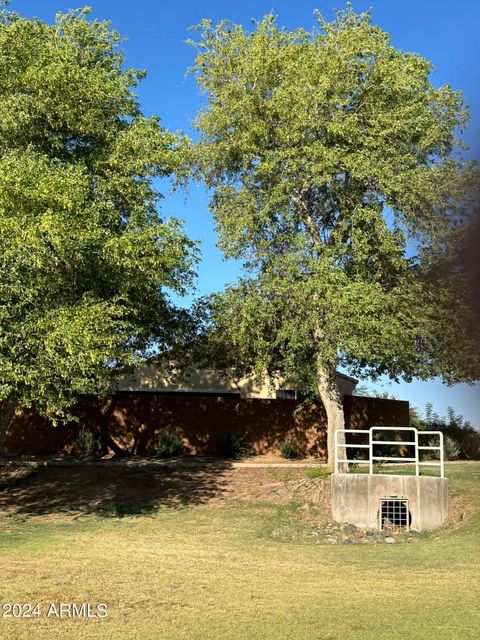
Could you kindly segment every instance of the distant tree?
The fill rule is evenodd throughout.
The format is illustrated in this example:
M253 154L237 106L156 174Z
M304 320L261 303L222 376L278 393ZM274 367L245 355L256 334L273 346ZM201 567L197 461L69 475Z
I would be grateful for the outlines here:
M124 68L119 36L104 22L86 20L87 9L57 15L53 25L0 10L0 390L1 436L15 410L32 407L53 419L71 417L70 409L80 394L107 390L113 377L144 354L162 350L177 340L183 314L170 303L168 289L183 295L191 281L195 249L176 219L161 220L156 208L159 197L152 184L152 178L170 175L176 169L180 139L160 127L158 118L142 116L134 88L145 72Z
M480 460L480 431L471 422L455 411L452 407L447 407L447 416L442 416L436 411L434 411L432 403L428 402L425 408L425 416L423 417L417 412L419 424L410 423L420 429L427 430L442 431L444 435L445 447L445 453L451 455L458 457L459 453L463 458Z
M470 421L465 419L462 414L457 414L453 408L449 406L447 409L447 416L440 416L438 412L434 411L432 403L428 402L425 408L425 418L421 420L425 429L439 430L453 429L464 430L468 431L474 429Z
M446 381L471 380L479 371L478 345L436 304L444 298L452 299L457 273L447 272L438 289L432 274L445 257L450 234L469 217L471 188L478 170L455 155L458 134L468 117L461 95L447 85L437 88L428 80L432 65L419 55L395 49L387 33L371 24L369 13L356 14L349 6L329 24L317 13L318 28L310 33L300 28L292 32L277 27L274 16L268 15L249 31L229 22L202 21L193 72L208 101L195 120L200 137L193 154L196 175L213 192L210 206L216 222L220 246L227 257L243 260L247 275L237 284L203 302L198 308L204 314L206 354L217 366L234 367L241 373L279 375L297 380L298 387L318 392L327 412L329 459L333 462L333 433L344 425L342 402L334 371L341 364L355 375L377 377L386 373L394 380L441 375ZM468 368L461 357L450 357L455 349L468 356Z
M410 416L410 426L420 430L425 429L420 410L416 407L410 406L409 410Z

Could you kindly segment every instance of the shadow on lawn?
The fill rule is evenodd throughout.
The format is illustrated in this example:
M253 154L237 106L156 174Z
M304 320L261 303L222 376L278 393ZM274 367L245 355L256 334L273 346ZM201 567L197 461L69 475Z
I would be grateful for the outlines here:
M159 507L179 508L183 506L203 504L220 494L227 484L226 475L232 464L226 461L212 461L200 466L182 466L152 470L125 468L38 468L0 491L0 512L8 516L73 515L96 514L107 517L118 517L153 513Z

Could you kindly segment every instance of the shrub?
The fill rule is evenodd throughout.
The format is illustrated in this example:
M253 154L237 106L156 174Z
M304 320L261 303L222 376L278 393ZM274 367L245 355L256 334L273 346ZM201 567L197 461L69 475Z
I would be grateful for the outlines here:
M475 460L480 460L480 432L473 431L466 433L461 444L461 450L464 457L468 459Z
M283 441L280 447L280 452L282 457L288 459L294 459L302 457L302 453L300 447L295 443L291 441Z
M223 433L219 444L218 453L221 457L241 459L248 455L248 447L245 441L247 435L234 431Z
M306 470L306 477L311 480L328 477L332 473L330 469L325 467L316 466Z
M182 454L183 450L183 444L181 438L175 433L167 430L163 430L158 433L154 446L154 453L157 458L171 458Z
M88 460L97 457L99 449L99 444L97 438L93 432L83 427L80 431L74 444L75 446L75 454L81 459Z
M354 470L356 470L359 468L359 464L360 463L356 462L358 460L360 461L358 454L355 454L353 458L351 459L355 461L354 462L349 463L348 466L348 471L351 472Z
M461 448L459 442L453 438L448 436L444 436L444 458L447 460L457 460L461 452ZM429 446L438 446L438 440L439 439L435 438L429 441ZM430 457L435 458L439 458L438 451L432 451Z
M459 442L452 438L447 435L444 439L444 455L447 460L457 460L461 452L461 448Z

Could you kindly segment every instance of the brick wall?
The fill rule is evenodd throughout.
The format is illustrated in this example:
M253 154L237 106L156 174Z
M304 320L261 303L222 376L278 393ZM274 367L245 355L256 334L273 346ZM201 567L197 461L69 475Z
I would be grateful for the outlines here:
M41 455L73 452L75 439L81 426L85 425L98 433L104 452L142 454L149 451L156 434L161 429L175 430L183 437L186 451L191 454L212 455L216 453L221 435L227 431L239 431L246 434L246 440L254 452L261 454L278 454L279 445L286 439L294 439L302 445L307 455L322 458L326 451L326 420L322 404L313 404L295 413L299 403L295 400L243 399L232 396L215 396L192 394L180 394L166 395L159 393L119 392L112 396L97 398L85 398L78 409L79 423L54 427L47 421L30 412L17 417L6 435L2 453ZM344 396L345 421L349 428L364 428L378 424L398 426L409 426L408 402L360 397Z

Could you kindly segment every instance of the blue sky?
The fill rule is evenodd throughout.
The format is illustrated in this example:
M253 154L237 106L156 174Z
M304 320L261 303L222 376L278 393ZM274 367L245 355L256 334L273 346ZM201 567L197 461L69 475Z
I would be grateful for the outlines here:
M333 16L333 7L343 7L343 2L336 0L222 0L179 0L172 2L141 0L130 2L115 0L94 0L84 2L73 0L11 0L10 7L25 16L36 16L52 22L56 12L87 5L92 7L92 18L112 20L112 26L129 40L123 45L128 66L147 69L148 75L138 90L143 110L147 114L159 114L165 127L191 132L191 122L203 101L197 90L192 77L186 77L185 72L193 60L193 50L184 43L190 35L187 29L205 17L218 21L227 18L247 26L252 18L259 18L272 11L277 14L279 23L289 28L303 27L310 28L314 23L313 10L318 9L328 18ZM480 39L477 34L480 21L480 2L473 0L453 3L447 0L369 0L353 2L356 11L373 8L373 21L391 34L394 45L405 50L418 52L434 63L435 70L431 80L436 84L448 83L463 91L472 116L472 121L465 134L470 156L480 158L480 87L478 68L480 57ZM162 206L163 213L184 219L189 236L202 240L202 257L197 284L197 293L202 294L221 289L225 283L234 281L239 273L239 265L232 261L225 262L215 245L215 234L208 208L208 199L202 187L193 185L186 200L184 195L167 195ZM430 400L438 412L445 413L449 404L480 428L480 384L470 387L461 384L448 388L439 381L390 384L385 380L376 387L421 408Z

